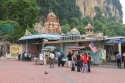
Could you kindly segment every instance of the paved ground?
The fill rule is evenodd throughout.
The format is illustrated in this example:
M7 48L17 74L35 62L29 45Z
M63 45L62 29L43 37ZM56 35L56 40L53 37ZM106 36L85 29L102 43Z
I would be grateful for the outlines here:
M56 64L55 68L49 68L49 66L47 65L34 65L33 62L25 62L12 60L0 59L0 83L124 83L125 81L125 69L112 68L94 67L91 68L92 72L90 73L83 73L74 71L73 73L70 68L64 67L60 67L58 68ZM46 71L50 74L44 74L44 73Z

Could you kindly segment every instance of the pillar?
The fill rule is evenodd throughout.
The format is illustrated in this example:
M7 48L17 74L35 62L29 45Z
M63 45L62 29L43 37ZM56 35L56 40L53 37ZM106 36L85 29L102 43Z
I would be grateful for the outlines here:
M44 39L41 39L41 52L44 47Z
M41 48L41 52L43 52L42 50L44 48L44 44L45 40L43 39L41 39L41 44L42 48ZM46 57L45 59L46 52L44 51L43 55L44 55L43 63L44 62L43 64L45 65L46 63Z
M26 40L26 51L28 54L28 40Z
M64 53L63 46L63 45L64 44L60 43L61 50L59 50L63 53Z
M118 49L120 55L121 53L121 41L118 45Z
M20 54L24 53L22 51L22 43L21 45L21 49Z

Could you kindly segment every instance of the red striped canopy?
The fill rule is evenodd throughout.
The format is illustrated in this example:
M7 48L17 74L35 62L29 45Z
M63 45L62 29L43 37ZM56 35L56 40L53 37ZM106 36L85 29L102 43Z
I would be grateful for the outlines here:
M75 51L79 50L80 49L69 48L67 49Z
M72 46L67 49L82 49L86 47L84 46Z

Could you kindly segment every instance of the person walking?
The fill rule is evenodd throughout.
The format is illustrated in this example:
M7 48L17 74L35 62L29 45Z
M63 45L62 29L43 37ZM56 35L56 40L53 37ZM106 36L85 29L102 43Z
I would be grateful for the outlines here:
M123 57L124 67L125 69L125 51L123 55Z
M22 54L18 53L18 60L20 60L21 55Z
M58 57L58 67L60 67L62 57L61 59L61 52L58 50L57 54L56 52L56 57Z
M52 68L52 64L54 69L54 61L55 57L54 52L51 52L50 55L50 68Z
M72 62L71 63L72 65L71 70L74 71L75 71L75 57L73 52L72 54L72 58L71 56Z
M63 67L65 63L66 62L62 61L63 57L64 59L64 55L61 51L61 65Z
M22 54L22 58L21 56L23 62L24 60L25 62L25 55L24 57L25 52L23 53Z
M80 68L82 71L83 67L83 56L85 55L83 51L80 56L80 61L81 61L80 65L81 63Z
M91 60L91 56L89 52L88 55L88 72L91 72L90 68Z
M87 73L88 71L88 57L86 53L84 53L83 60L83 74L86 68Z
M25 61L28 61L28 53L26 52L24 53Z
M77 72L80 72L80 67L81 63L80 58L81 58L80 53L79 51L76 57L77 63Z
M28 61L31 61L31 53L29 51L28 56Z
M39 51L41 52L39 56L40 60L40 65L43 65L43 61L44 57L43 52Z
M120 68L121 68L121 56L118 51L116 55L117 67Z
M68 67L70 68L71 67L72 55L70 51L67 56L68 58Z

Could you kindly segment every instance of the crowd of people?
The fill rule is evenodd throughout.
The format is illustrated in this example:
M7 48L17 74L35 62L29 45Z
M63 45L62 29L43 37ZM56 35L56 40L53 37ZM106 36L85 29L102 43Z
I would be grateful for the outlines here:
M76 66L78 72L82 71L83 73L86 69L87 72L91 72L90 67L91 60L91 56L90 53L78 52L78 54L77 54L73 52L71 53L72 52L67 53L69 54L65 56L62 52L58 51L57 52L51 51L50 51L48 55L46 52L41 52L40 50L40 54L34 53L30 54L32 53L28 52L30 53L24 52L21 57L21 54L18 54L18 60L26 61L30 61L35 59L36 57L36 59L39 58L39 62L41 63L38 63L42 65L45 64L50 64L50 68L54 68L54 65L57 59L58 67L63 66L64 66L65 62L66 61L62 61L62 58L66 57L67 58L68 66L73 71L74 71Z
M32 53L32 55L29 51L29 53L25 52L21 55L22 54L18 53L18 60L26 61L30 61L33 60L34 57L38 58L39 56L40 55L36 53Z
M50 68L54 68L54 65L57 59L58 67L63 66L64 66L65 62L67 62L67 66L70 68L71 68L72 71L76 71L74 70L77 69L77 72L84 72L86 69L86 72L91 72L90 66L91 62L91 57L90 53L80 52L81 51L77 52L77 54L74 52L70 52L65 56L62 52L58 51L57 52L51 51L49 53L43 52L42 53L41 50L39 54L35 53L32 53L32 54L29 52L30 53L24 52L21 57L21 54L18 54L18 60L26 61L30 61L36 59L34 58L39 59L40 65L46 64L50 64ZM125 53L123 54L123 58L119 53L120 52L117 52L115 57L116 57L117 64L118 68L121 68L121 63L122 61L120 60L123 60L124 64L124 69L125 67ZM67 57L66 61L61 60L65 57L66 59ZM122 57L122 59L120 58Z
M86 68L87 73L88 72L91 72L90 67L91 61L91 57L90 53L86 53L82 52L83 53L77 52L79 53L75 55L75 53L68 52L70 53L67 55L68 59L68 67L71 68L72 72L73 71L76 69L74 68L76 64L77 66L77 71L80 72L80 71L84 72Z
M71 53L70 51L66 57L69 59L67 59L68 61L68 67L71 68L72 71L75 71L75 66L77 66L77 71L80 72L80 71L84 72L86 69L87 72L91 72L90 67L91 61L91 57L90 53L86 53L82 52L83 53L78 52L78 54L76 54L73 52ZM61 58L64 58L64 54L61 52L59 51L55 53L53 52L50 53L50 68L52 68L52 65L54 69L54 62L56 56L58 59L58 67L63 66L64 66L65 62L61 60L63 59Z

